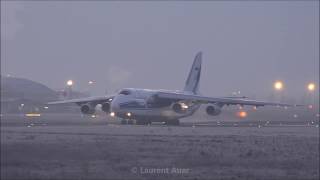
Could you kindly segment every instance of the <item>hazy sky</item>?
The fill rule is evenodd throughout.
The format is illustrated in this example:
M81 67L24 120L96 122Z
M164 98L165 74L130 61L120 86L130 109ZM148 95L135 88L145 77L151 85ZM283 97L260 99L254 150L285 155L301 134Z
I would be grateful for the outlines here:
M67 2L54 1L38 2L1 2L1 73L29 79L40 82L54 89L63 88L67 79L75 80L75 88L82 91L92 91L96 94L104 94L106 89L110 92L122 87L158 88L167 89L182 89L194 57L198 51L203 51L203 64L200 91L207 95L229 95L232 91L239 90L245 94L254 94L264 97L272 92L272 83L278 79L285 81L285 91L291 95L303 95L306 90L306 84L310 81L319 82L319 1L283 2L266 1L258 2L223 2L219 1L213 2L92 2L85 1ZM92 87L88 86L88 80L95 80L96 84Z

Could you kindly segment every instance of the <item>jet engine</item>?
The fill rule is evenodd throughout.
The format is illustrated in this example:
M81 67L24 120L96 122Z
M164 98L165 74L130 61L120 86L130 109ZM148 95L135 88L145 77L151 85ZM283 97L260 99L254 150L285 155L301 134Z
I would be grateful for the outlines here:
M174 103L176 104L173 104L172 109L177 113L182 113L183 112L182 105L178 103Z
M101 104L102 105L101 108L104 112L109 113L110 113L111 108L111 104L109 102L106 102Z
M188 106L182 103L183 104L179 103L174 103L172 107L172 109L177 113L181 113L179 114L185 113L188 108Z
M212 104L212 105L207 106L206 111L208 115L215 116L219 115L221 112L221 107L217 106L219 105Z
M94 114L95 112L95 106L93 106L90 104L85 104L81 106L81 112L84 114Z

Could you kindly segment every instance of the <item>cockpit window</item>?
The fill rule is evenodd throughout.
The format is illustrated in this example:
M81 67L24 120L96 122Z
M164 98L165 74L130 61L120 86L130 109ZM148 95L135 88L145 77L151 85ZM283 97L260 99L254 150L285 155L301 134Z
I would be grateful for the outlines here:
M130 95L132 93L128 90L122 90L122 92L121 90L119 94L126 95Z

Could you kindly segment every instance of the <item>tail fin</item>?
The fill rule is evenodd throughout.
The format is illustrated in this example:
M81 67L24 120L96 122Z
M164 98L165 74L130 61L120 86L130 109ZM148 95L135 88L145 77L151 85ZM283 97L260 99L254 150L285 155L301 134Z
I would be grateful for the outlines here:
M201 72L202 54L202 52L198 52L197 55L196 55L192 66L185 84L184 91L188 91L197 94L199 89L199 84Z

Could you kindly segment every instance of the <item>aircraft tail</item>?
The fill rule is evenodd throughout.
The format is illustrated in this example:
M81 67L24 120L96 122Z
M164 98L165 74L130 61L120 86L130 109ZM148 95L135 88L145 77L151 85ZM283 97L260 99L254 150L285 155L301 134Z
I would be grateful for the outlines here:
M184 91L188 91L197 94L199 90L199 84L201 72L202 54L202 52L198 52L197 55L196 55L192 66L185 84Z

